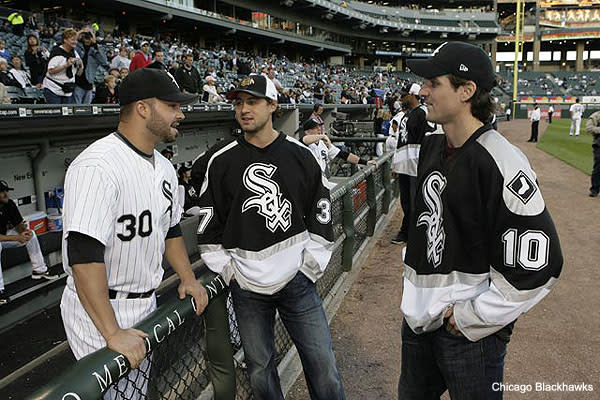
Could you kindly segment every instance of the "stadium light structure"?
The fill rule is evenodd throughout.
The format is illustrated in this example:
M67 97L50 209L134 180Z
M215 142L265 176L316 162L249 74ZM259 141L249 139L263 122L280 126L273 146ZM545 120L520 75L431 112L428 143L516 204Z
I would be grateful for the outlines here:
M522 50L522 45L521 36L523 33L523 29L522 24L524 24L524 7L525 5L523 0L517 0L516 9L516 23L515 30L514 43L515 51L514 49L513 84L513 93L512 116L516 115L516 104L518 89L518 58L519 54Z

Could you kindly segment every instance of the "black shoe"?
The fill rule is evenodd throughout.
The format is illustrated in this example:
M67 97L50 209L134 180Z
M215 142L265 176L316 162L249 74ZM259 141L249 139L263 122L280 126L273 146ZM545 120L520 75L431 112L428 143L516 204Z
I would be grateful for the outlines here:
M589 197L597 197L599 193L598 191L590 190L589 195Z
M33 279L41 279L54 280L59 278L59 275L52 275L47 271L43 272L39 272L33 271L31 277Z
M407 234L404 232L399 232L396 237L391 240L391 243L394 244L402 244L407 243Z
M8 303L9 301L10 303L10 297L7 295L6 295L4 290L3 290L1 291L0 292L0 305L3 305Z

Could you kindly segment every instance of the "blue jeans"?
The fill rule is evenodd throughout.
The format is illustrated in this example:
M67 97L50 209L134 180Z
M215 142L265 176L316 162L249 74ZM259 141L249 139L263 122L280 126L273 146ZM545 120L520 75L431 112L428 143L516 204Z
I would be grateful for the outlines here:
M316 290L315 284L299 271L296 276L280 291L272 295L263 295L241 289L237 282L232 281L230 286L236 315L253 393L255 400L284 400L277 371L274 337L274 326L275 312L278 312L298 351L301 360L311 399L330 400L346 399L335 361L329 329L321 300Z
M398 386L398 400L438 400L447 389L452 400L499 400L503 397L498 384L503 382L503 373L507 344L496 335L491 335L473 343L465 338L452 335L444 326L435 331L416 335L404 320L402 330L402 357L401 374Z
M86 90L78 86L75 86L72 96L72 103L75 104L91 104L92 99L93 95L93 91L91 90Z
M44 96L47 104L71 104L71 97L73 96L63 96L57 95L53 92L50 90L44 87L43 92Z

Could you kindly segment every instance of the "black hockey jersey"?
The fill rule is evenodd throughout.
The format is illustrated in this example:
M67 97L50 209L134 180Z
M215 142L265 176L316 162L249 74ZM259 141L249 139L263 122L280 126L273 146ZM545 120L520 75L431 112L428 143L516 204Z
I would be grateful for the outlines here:
M536 176L524 154L488 125L483 125L467 141L448 161L443 160L446 147L446 135L432 135L424 138L420 153L415 204L409 235L410 239L404 259L404 287L402 310L410 327L417 333L435 330L442 325L444 312L454 303L454 314L458 328L468 339L475 341L498 331L535 305L546 295L557 281L563 264L563 259L557 233L538 186Z
M405 113L400 122L400 134L397 146L398 147L394 157L395 171L404 174L412 176L416 176L420 149L423 140L426 134L435 130L435 125L430 125L426 119L427 110L425 105L420 105Z
M276 140L265 148L258 148L247 142L243 136L236 140L217 145L196 160L192 169L192 180L199 193L200 220L197 237L202 259L211 270L222 275L228 283L233 275L242 288L264 294L271 294L281 290L300 270L314 282L322 275L330 259L333 236L329 190L324 185L320 167L311 153L302 143L281 133Z

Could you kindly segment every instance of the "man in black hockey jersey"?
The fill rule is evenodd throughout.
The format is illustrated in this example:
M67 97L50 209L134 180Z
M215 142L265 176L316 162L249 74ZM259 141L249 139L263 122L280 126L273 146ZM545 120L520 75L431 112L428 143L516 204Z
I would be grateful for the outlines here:
M396 236L390 241L394 244L402 244L407 242L409 232L408 228L415 196L416 188L416 179L419 154L421 144L426 133L435 130L428 123L426 119L426 107L420 103L419 92L421 87L417 83L408 84L401 93L402 108L407 110L400 125L405 128L398 139L397 150L394 158L395 170L399 171L398 176L400 191L400 198L402 209L404 214L400 230Z
M320 167L308 149L298 141L273 129L271 116L277 107L277 91L271 80L259 75L250 75L242 80L239 87L228 93L227 97L233 101L237 120L245 134L237 139L217 145L198 158L192 169L192 182L198 187L200 214L198 241L202 259L211 270L219 274L229 283L253 393L255 399L283 399L277 370L274 340L274 319L277 310L299 352L311 398L326 400L344 399L344 393L335 362L328 324L314 283L322 276L330 258L333 236L329 190L323 184Z
M408 60L410 70L426 79L420 92L428 108L428 120L442 124L445 135L426 136L420 149L415 204L404 262L404 283L401 309L405 318L402 329L402 363L398 389L400 399L437 399L448 389L452 400L477 399L500 399L506 348L516 319L540 301L557 282L563 262L558 236L541 194L535 175L526 157L490 126L485 124L495 107L489 92L495 84L491 60L481 48L467 43L449 42L439 47L428 60Z

